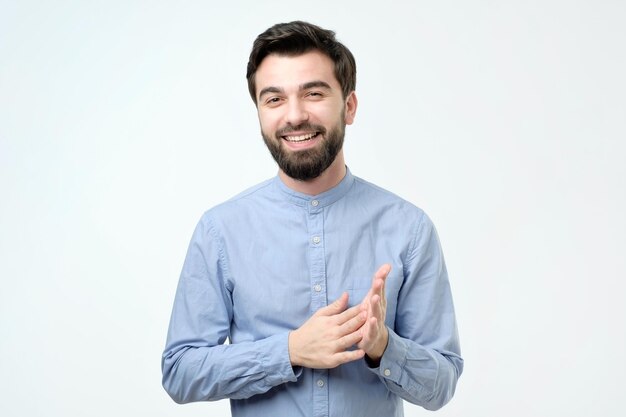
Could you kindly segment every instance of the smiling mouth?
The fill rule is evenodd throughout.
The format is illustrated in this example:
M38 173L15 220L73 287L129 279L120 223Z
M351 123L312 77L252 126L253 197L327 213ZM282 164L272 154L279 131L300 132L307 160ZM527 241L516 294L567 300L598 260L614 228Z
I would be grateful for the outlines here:
M318 136L320 132L313 132L306 134L300 135L286 136L282 136L282 139L292 143L300 143L304 142L309 141Z

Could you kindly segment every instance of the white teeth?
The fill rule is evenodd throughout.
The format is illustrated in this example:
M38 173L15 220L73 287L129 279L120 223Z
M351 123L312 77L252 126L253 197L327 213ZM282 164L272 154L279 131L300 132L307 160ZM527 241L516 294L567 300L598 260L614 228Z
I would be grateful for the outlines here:
M318 133L311 133L309 134L302 135L296 136L284 136L284 137L287 141L294 142L301 142L309 140L314 137Z

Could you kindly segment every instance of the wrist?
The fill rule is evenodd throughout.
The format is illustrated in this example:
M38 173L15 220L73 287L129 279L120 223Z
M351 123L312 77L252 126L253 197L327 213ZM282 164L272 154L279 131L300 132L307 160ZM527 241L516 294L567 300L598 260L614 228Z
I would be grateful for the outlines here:
M389 334L386 325L383 329L382 336L370 351L366 352L366 361L370 367L378 367L386 349L388 344Z
M296 333L295 335L296 330L289 332L288 339L288 351L290 362L292 366L300 366L298 362L297 357L295 345L296 345L295 340L297 337Z

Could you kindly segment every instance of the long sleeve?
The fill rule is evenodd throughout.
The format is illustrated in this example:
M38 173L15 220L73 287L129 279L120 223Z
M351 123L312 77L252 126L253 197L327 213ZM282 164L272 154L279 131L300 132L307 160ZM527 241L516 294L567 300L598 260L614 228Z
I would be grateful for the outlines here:
M413 246L409 252L403 272L405 280L399 295L394 329L389 329L389 338L388 345L378 368L371 368L372 372L376 373L389 390L406 400L430 410L435 410L444 406L453 396L457 381L463 370L463 360L460 355L460 347L454 310L448 278L443 256L435 229L429 218L423 214L416 228Z
M280 383L297 380L289 360L287 332L276 334L261 340L232 344L224 344L229 335L233 312L232 294L228 287L227 275L228 271L218 235L206 214L196 228L185 261L176 293L166 345L162 358L163 386L170 396L179 403L227 398L240 399L263 393Z

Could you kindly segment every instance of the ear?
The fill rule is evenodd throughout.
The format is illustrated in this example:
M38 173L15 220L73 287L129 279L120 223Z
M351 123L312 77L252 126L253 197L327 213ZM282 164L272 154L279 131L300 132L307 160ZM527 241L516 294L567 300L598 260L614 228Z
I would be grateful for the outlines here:
M345 110L344 119L346 125L350 125L353 123L356 113L358 102L356 95L353 90L348 96L346 100L345 106Z

